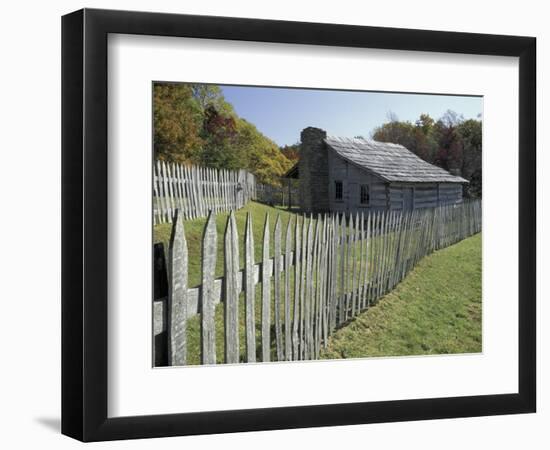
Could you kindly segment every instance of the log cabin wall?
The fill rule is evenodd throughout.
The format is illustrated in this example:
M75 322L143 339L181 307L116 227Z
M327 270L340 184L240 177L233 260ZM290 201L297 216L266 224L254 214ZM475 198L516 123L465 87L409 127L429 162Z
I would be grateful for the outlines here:
M436 207L447 204L457 204L462 202L462 185L457 183L389 183L372 173L360 168L341 158L336 154L328 149L328 207L330 212L356 212L379 211L388 209L397 210L403 210ZM367 185L369 197L367 203L361 202L361 185ZM342 195L340 199L336 197L337 183L342 183ZM407 200L411 194L410 202Z
M329 170L328 181L329 179L329 207L331 212L354 212L383 210L387 209L388 203L388 191L389 185L379 177L355 166L347 161L337 156L334 152L329 150L328 154ZM361 185L368 185L368 190L369 198L367 203L361 203ZM342 198L336 198L337 181L342 183Z

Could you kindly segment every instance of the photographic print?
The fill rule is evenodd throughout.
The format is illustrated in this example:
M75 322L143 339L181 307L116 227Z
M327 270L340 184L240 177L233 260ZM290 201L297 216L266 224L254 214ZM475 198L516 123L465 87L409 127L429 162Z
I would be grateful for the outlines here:
M159 81L152 84L153 128L153 229L152 264L154 277L152 337L154 367L273 362L474 353L482 352L481 230L483 97L473 96L227 85Z
M527 413L536 412L536 39L532 37L212 16L85 9L62 16L62 433L83 441L91 441L302 428ZM492 231L482 237L482 226Z

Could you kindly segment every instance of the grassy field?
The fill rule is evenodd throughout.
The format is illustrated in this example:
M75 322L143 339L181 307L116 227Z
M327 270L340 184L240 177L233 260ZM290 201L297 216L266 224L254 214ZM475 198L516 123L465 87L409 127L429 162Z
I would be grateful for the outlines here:
M361 357L460 353L470 353L481 352L481 319L482 315L481 292L481 233L454 245L425 257L409 275L390 293L381 299L377 304L361 314L345 327L335 332L329 340L328 348L322 352L322 359L333 359Z

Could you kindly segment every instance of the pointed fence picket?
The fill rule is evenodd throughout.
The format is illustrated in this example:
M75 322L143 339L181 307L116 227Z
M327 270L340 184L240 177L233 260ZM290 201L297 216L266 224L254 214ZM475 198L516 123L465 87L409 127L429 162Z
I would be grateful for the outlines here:
M238 238L236 222L234 213L232 210L227 222L225 234L225 308L225 361L228 363L239 363L239 307L239 261Z
M180 207L187 204L179 200L169 206L174 211L168 261L169 296L154 303L154 334L167 333L168 365L188 365L187 328L188 319L199 314L201 326L201 364L271 361L316 359L334 330L362 312L395 287L424 256L481 231L481 201L475 201L408 212L396 211L382 211L361 215L347 215L297 216L287 224L283 243L281 217L276 218L274 229L270 227L269 217L265 218L261 262L255 263L252 216L247 215L244 233L244 267L239 269L239 237L234 211L228 217L223 244L224 277L216 279L217 238L215 204L211 199L224 194L234 181L247 176L243 173L224 173L225 181L215 188L215 171L204 172L213 183L202 183L202 191L216 192L204 196L205 208L211 207L202 240L202 285L196 288L187 287L188 255ZM215 308L220 302L224 306L223 341L225 351L221 352L222 342L216 342ZM239 342L239 299L244 292L244 343ZM183 182L175 186L176 192L186 192L189 198L201 185ZM187 168L174 169L160 164L160 172L178 176L185 173ZM241 204L245 196L235 197L219 207L220 212L227 204L232 208ZM260 307L261 335L256 337L256 307ZM157 185L158 191L169 191L168 184ZM256 286L261 283L261 290L256 297ZM271 238L274 244L271 256Z

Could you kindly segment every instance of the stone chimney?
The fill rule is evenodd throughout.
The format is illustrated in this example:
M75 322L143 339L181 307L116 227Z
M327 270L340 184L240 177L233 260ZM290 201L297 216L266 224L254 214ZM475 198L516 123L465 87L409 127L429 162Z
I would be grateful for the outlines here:
M328 176L328 152L324 140L327 136L324 130L312 127L308 127L301 131L301 142L299 166L300 192L300 204L303 211L314 213L328 211L329 207Z

